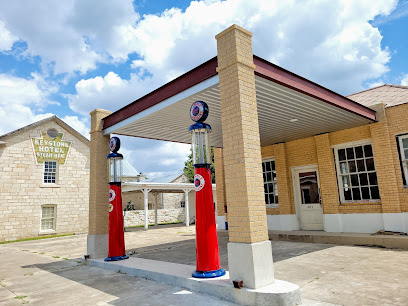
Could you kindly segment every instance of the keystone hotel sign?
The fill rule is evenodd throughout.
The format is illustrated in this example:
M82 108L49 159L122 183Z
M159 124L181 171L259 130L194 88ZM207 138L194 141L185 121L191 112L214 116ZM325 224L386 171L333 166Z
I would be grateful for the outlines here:
M49 130L41 132L41 138L31 138L33 149L37 164L43 164L45 160L57 160L60 165L64 165L65 163L71 147L71 141L62 140L64 133L60 133L55 129L49 129Z

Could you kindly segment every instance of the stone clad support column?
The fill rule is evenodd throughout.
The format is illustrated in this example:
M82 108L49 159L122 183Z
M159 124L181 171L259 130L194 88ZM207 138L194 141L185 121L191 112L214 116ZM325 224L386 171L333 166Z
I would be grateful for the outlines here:
M268 239L266 212L263 185L261 151L255 85L255 80L252 47L252 34L239 26L233 25L216 36L217 41L220 96L223 138L223 152L225 175L226 197L228 205L229 242L228 247L228 260L231 280L243 280L245 288L258 288L274 283L274 276L271 243Z
M96 109L90 113L91 117L90 146L90 183L89 206L89 227L87 241L87 254L92 258L99 258L106 257L108 253L109 212L109 196L108 173L108 162L106 157L109 152L109 135L104 136L102 131L103 125L103 118L112 113L106 110Z

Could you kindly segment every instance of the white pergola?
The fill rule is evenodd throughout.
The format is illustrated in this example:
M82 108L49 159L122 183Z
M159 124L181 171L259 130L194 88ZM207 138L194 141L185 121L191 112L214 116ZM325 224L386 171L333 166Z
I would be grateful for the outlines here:
M148 196L149 192L162 193L185 193L185 220L186 226L189 226L190 217L189 210L189 202L188 195L190 191L194 191L195 187L193 183L166 183L144 182L122 182L122 192L142 192L144 195L144 229L147 230L148 228ZM156 200L155 211L155 226L158 222L157 201ZM212 190L215 191L216 189L216 184L212 184ZM217 206L216 198L214 199ZM214 210L217 211L217 209Z

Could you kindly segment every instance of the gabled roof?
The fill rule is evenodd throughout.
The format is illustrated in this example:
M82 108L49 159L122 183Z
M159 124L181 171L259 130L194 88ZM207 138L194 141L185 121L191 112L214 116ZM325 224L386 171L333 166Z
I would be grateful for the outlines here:
M123 169L123 176L126 177L136 177L140 174L139 173L128 161L124 159L122 163Z
M89 146L90 142L89 140L58 117L58 116L55 115L44 119L25 126L0 136L0 141L3 141L8 138L12 136L14 136L20 133L36 127L40 125L44 124L48 122L53 121L72 134L77 138L87 145Z
M375 104L382 103L386 104L386 107L390 107L402 104L408 103L408 86L388 84L383 85L366 90L347 96L348 98L366 106L370 106Z
M151 179L148 179L144 182L165 183L172 183L181 176L185 174L184 173L183 171L176 171L178 172L173 172L163 176Z

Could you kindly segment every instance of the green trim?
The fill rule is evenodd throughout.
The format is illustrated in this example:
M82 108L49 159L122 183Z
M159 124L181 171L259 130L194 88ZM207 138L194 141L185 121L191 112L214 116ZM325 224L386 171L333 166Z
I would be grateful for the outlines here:
M51 238L55 238L60 237L76 235L73 233L71 233L69 234L52 235L46 236L36 237L20 239L18 240L8 241L0 242L0 244L5 244L17 242L29 241L33 240L37 240Z

